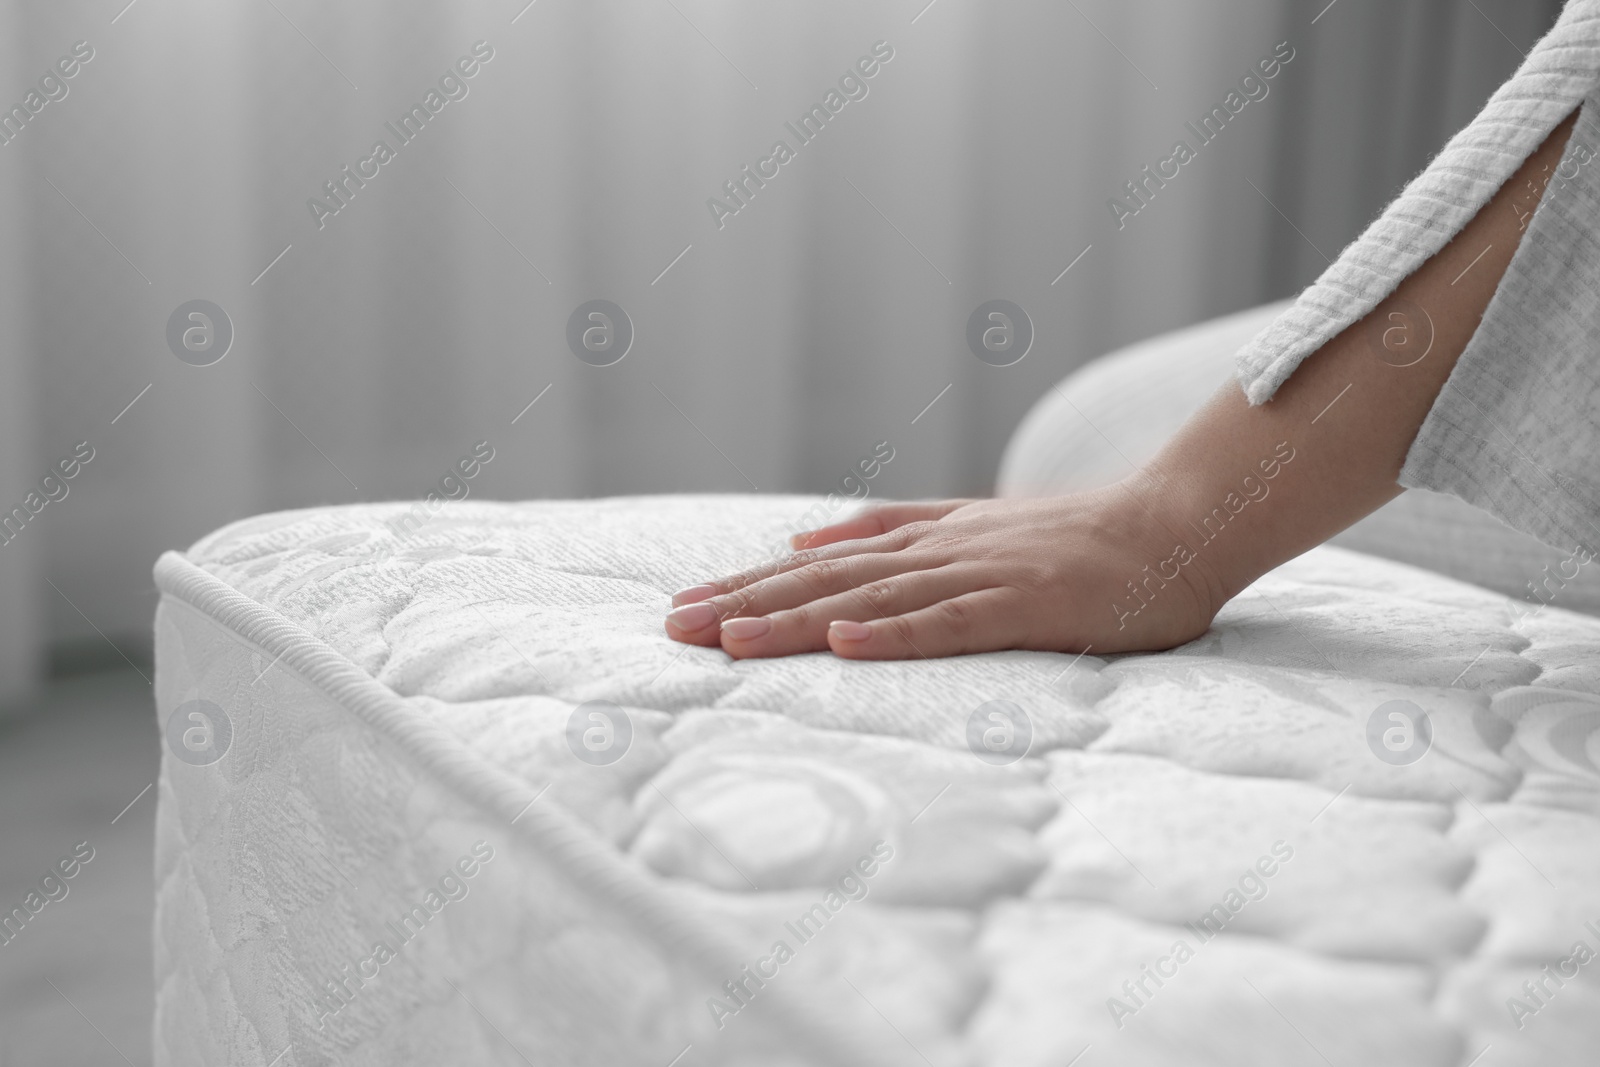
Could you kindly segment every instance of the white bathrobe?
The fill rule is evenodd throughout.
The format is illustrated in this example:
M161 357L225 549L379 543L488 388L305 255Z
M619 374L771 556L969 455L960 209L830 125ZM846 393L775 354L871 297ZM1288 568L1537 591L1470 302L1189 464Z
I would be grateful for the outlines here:
M1237 354L1237 375L1251 403L1266 402L1306 356L1371 311L1469 222L1561 121L1581 105L1581 112L1562 159L1480 324L1418 433L1400 475L1401 485L1453 494L1551 545L1600 553L1600 0L1569 0L1558 22L1478 115L1296 301Z

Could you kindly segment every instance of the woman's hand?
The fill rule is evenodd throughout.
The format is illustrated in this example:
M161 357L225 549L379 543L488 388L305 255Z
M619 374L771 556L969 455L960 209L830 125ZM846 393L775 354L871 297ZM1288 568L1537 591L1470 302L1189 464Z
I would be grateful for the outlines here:
M1130 482L1070 497L890 504L869 509L846 521L794 538L796 553L783 562L683 590L674 597L666 632L676 640L707 646L718 645L736 658L777 656L826 649L851 659L904 659L1015 649L1110 652L1171 647L1203 634L1225 598L1201 556L1177 565L1171 524L1156 519L1151 496Z
M1009 649L1109 652L1166 649L1201 635L1224 603L1267 571L1312 548L1399 494L1398 473L1423 421L1482 318L1520 242L1523 191L1543 191L1576 120L1566 119L1461 231L1363 319L1345 329L1304 362L1266 405L1252 408L1231 380L1173 436L1150 463L1118 485L1070 497L887 505L800 538L797 553L781 564L681 591L665 627L676 640L723 648L734 657L772 656L825 649L853 659L916 658ZM1408 307L1422 309L1434 330L1426 358L1398 364L1372 347L1371 332Z

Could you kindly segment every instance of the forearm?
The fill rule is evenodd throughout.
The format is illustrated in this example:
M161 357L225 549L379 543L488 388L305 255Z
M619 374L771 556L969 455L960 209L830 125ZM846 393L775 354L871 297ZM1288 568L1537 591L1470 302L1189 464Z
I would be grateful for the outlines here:
M1270 569L1323 542L1402 492L1396 480L1411 444L1462 351L1466 348L1517 248L1526 219L1559 161L1576 116L1565 120L1465 228L1375 310L1308 357L1268 403L1251 408L1236 383L1227 383L1131 482L1146 501L1162 501L1153 516L1195 555L1188 566L1218 607Z

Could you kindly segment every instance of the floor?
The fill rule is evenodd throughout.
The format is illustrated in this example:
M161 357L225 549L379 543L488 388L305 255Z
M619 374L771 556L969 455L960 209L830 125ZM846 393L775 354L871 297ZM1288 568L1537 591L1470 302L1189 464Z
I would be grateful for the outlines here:
M133 671L99 673L52 682L37 700L0 721L0 913L16 907L51 867L83 841L93 848L93 857L67 884L67 895L44 906L10 943L0 944L0 1067L99 1064L149 1065L152 986L153 839L155 790L160 748L148 683Z

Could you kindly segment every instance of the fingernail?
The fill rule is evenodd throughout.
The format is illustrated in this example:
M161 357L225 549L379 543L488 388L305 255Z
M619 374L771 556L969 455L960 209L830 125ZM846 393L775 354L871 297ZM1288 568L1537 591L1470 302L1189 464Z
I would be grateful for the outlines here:
M794 550L799 550L804 548L810 536L810 533L801 533L792 535L789 539L789 546Z
M862 622L843 620L831 622L829 629L829 635L843 641L850 642L863 641L871 636L871 628Z
M701 584L682 589L672 595L671 602L674 607L697 603L717 594L717 590L715 586L708 584Z
M683 632L697 632L715 623L717 619L717 611L713 605L706 603L696 603L679 608L669 613L666 619Z
M722 625L722 633L736 640L747 640L757 638L770 631L772 624L770 619L762 617L733 618Z

